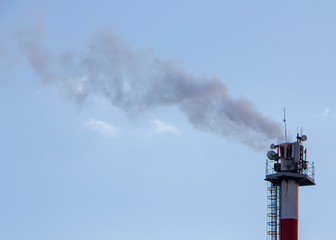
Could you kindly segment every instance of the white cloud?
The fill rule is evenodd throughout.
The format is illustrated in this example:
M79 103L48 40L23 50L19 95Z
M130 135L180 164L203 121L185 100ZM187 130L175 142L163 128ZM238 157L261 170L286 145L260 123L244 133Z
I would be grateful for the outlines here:
M90 120L85 122L84 125L85 126L94 130L107 137L115 137L117 136L119 131L118 128L106 122L99 120L94 119L90 119Z
M329 115L330 109L331 108L326 108L323 113L323 117L327 117Z
M178 129L171 125L163 121L157 119L153 119L152 121L151 119L152 131L156 134L160 134L171 133L176 135L180 135L180 133Z
M327 117L329 115L330 109L331 108L326 108L323 113L323 117Z

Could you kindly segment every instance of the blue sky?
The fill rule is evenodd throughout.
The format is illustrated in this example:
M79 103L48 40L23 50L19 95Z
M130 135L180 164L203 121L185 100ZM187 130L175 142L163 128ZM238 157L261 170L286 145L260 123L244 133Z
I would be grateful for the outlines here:
M300 238L308 240L333 238L336 192L332 184L333 138L336 128L335 78L336 43L335 16L336 5L334 1L169 1L107 1L99 0L90 2L68 1L0 1L0 70L1 149L0 186L1 191L0 238L9 240L26 239L103 240L108 239L125 240L212 239L266 239L266 183L263 179L267 147L258 151L240 142L245 133L245 128L235 137L221 137L208 131L198 131L189 121L179 105L164 104L131 116L104 96L89 89L87 72L75 65L63 67L72 74L67 75L63 72L57 82L45 83L27 57L27 52L18 47L21 37L16 32L30 29L35 37L46 36L42 42L53 55L70 53L79 58L88 54L91 39L107 31L113 33L133 51L148 57L153 56L162 61L171 60L197 79L218 79L225 84L232 99L246 98L255 105L257 112L278 124L282 123L283 107L286 107L288 127L293 135L302 126L307 137L308 159L315 162L317 186L300 189ZM94 93L85 101L78 103L63 85L64 80L77 93L86 90ZM135 91L150 88L145 80Z

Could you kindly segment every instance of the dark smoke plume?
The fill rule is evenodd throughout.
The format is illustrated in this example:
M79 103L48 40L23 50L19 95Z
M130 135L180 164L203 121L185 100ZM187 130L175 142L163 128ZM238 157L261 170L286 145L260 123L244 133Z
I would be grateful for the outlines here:
M228 93L226 85L217 78L198 77L188 73L182 64L172 60L161 60L149 53L134 50L122 39L109 30L92 36L89 42L88 52L84 54L67 53L62 55L54 55L48 49L45 42L46 34L42 29L35 30L27 29L16 33L16 39L18 40L20 49L24 51L32 67L43 82L57 85L79 104L83 104L90 95L102 95L113 105L123 110L131 117L157 107L173 105L178 106L195 128L204 131L208 131L224 137L235 139L256 149L264 147L269 140L282 138L282 131L279 124L263 116L250 101L242 98L234 99Z

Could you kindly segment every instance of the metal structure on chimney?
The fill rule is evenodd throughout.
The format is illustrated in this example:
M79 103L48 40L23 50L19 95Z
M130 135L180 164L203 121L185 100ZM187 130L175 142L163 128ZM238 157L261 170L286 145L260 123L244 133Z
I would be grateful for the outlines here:
M265 180L268 181L267 218L267 240L299 240L299 186L306 186L315 185L315 176L314 163L307 162L307 150L302 144L302 142L307 140L307 136L297 134L296 141L294 142L287 142L276 145L272 144L269 148L273 149L267 153L268 160L266 160L266 176Z

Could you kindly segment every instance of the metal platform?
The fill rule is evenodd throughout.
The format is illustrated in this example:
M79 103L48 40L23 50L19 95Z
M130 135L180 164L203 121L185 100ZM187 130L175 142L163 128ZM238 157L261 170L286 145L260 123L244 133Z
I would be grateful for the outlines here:
M277 173L266 175L266 176L265 180L270 182L274 184L278 184L284 179L296 179L299 184L299 186L306 186L315 185L314 179L310 176L307 174L298 173L284 172L277 172Z

